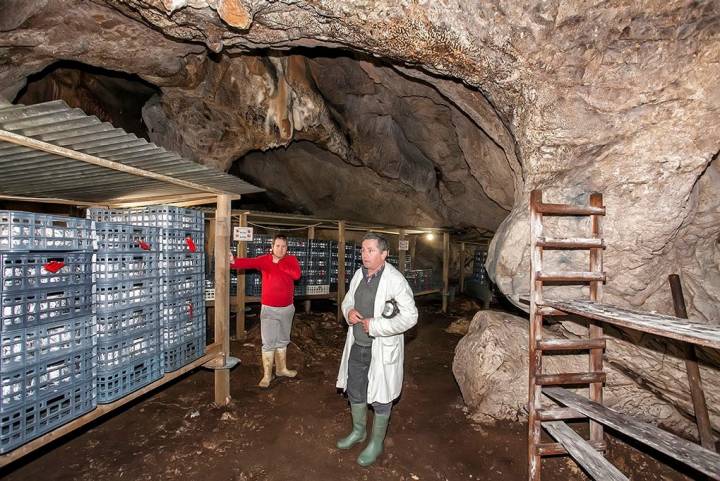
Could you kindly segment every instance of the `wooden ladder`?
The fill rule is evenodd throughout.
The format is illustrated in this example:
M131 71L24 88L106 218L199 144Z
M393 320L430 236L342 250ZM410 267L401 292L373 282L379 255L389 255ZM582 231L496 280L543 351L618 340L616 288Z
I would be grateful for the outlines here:
M541 400L543 386L570 386L589 385L589 399L601 405L603 400L603 385L606 376L603 370L603 352L606 346L601 324L590 321L588 337L584 339L543 339L542 330L544 317L565 315L564 312L545 306L543 302L543 287L545 283L589 285L589 299L594 302L600 299L605 275L603 268L603 250L605 246L601 234L600 218L605 215L602 194L592 193L586 206L544 203L541 190L533 190L530 199L531 244L531 284L530 297L528 439L529 481L540 481L542 456L571 454L575 460L585 459L580 463L594 479L613 480L627 479L597 451L604 451L603 426L575 409L567 407L543 407ZM588 238L551 238L543 234L543 220L545 216L585 216L590 218L591 232ZM543 267L543 254L545 250L589 250L589 267L587 271L573 272L548 272ZM572 372L556 374L543 374L543 357L553 352L586 350L590 353L587 372ZM584 440L563 421L571 419L589 419L589 440ZM559 443L541 443L541 437L542 427Z

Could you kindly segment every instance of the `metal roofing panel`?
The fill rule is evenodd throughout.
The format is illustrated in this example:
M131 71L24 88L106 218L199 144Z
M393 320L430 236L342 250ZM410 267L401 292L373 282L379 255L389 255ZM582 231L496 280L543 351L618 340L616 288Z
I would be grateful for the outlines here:
M138 195L177 195L202 192L236 194L255 193L263 190L224 172L185 159L174 153L157 146L76 109L70 108L61 100L27 106L17 105L0 109L0 135L6 136L0 140L0 194L19 196L52 197L91 202L110 202L116 198L138 197ZM141 172L132 169L140 169L166 178L151 178L140 176ZM133 171L129 172L117 170L108 161L120 164L117 168ZM70 150L57 149L46 144Z

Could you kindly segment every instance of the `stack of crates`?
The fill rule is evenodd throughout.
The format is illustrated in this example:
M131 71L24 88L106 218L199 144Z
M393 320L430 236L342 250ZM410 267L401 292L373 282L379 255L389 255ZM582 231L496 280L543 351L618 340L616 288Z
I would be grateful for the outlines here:
M303 271L303 276L305 287L305 293L309 295L329 293L330 283L330 271L332 260L332 256L331 241L325 240L310 240L308 243L308 254L307 269Z
M489 281L488 275L485 267L485 263L487 255L487 252L483 250L477 249L474 254L473 273L473 279L478 281L482 283L488 283Z
M87 213L96 220L119 222L136 226L151 227L158 229L159 236L158 285L158 293L155 297L159 300L160 323L163 357L163 368L165 372L171 372L200 357L204 354L206 342L206 324L204 286L204 217L201 211L169 206L160 205L138 208L106 211L108 210L90 209Z
M270 245L271 237L267 235L255 234L252 241L247 242L246 251L246 257L253 258L266 254L270 252ZM247 296L259 297L261 294L261 282L262 278L259 270L245 270L245 291ZM237 270L231 270L231 280L235 278L235 285L237 282ZM237 252L236 247L234 252Z
M2 310L1 327L0 383L2 391L0 399L0 453L5 453L90 411L96 407L95 384L95 320L92 312L91 233L90 222L83 219L10 211L0 211L0 256L1 272L0 301Z
M295 283L294 295L298 296L305 295L306 291L306 273L310 267L309 247L310 241L305 238L288 238L288 254L293 255L297 258L301 270L302 276L299 281Z
M356 244L353 242L345 242L345 285L347 289L354 274L358 267L356 265L356 257L357 253ZM330 288L333 292L337 291L339 269L338 268L338 248L339 244L332 240L331 253L330 284Z
M97 403L110 403L162 377L162 350L158 296L160 287L159 272L159 241L157 229L110 222L93 222L93 232L95 253L93 261L94 301L97 323Z

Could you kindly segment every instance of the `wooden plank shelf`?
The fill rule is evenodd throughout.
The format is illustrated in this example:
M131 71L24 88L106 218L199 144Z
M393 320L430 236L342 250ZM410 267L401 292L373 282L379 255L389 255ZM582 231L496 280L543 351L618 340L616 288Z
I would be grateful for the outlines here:
M672 316L621 308L586 300L555 300L545 298L542 305L556 309L571 314L575 314L614 325L694 344L720 349L720 326L705 324Z
M553 388L543 388L543 394L564 405L582 413L594 420L626 435L709 476L715 480L720 480L720 455L650 424L640 422L631 417L624 415L565 389L557 387Z

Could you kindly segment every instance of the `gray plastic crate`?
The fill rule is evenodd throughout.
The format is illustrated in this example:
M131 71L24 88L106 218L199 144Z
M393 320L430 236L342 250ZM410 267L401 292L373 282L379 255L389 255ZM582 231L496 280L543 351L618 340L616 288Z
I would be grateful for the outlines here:
M95 387L95 380L90 380L70 385L48 397L28 402L21 406L0 413L0 453L6 453L41 435L46 433L96 408Z
M177 253L202 254L204 246L204 234L198 231L183 229L171 229L162 229L160 233L160 251L168 253ZM195 252L191 252L193 244L195 247Z
M200 357L205 353L205 337L201 336L186 340L174 347L164 351L163 367L165 372L172 372Z
M158 278L150 278L141 280L120 282L111 284L96 284L94 287L94 303L96 313L101 313L127 309L132 307L155 303L157 302L159 291L158 287L159 283Z
M160 278L160 289L161 301L166 302L177 300L187 299L198 296L202 296L204 291L204 281L202 277L198 275L183 275L179 276L165 276Z
M99 252L157 252L159 248L159 230L151 227L133 225L109 222L93 222L93 227L92 231L93 239L93 248Z
M74 351L93 348L95 324L93 315L88 315L83 317L64 320L27 328L3 332L0 336L1 349L0 360L0 372L3 373L19 369L51 359Z
M99 252L93 256L93 262L92 266L94 282L106 284L139 280L147 278L156 278L159 274L158 268L159 264L158 254L149 252L137 253L109 252Z
M204 213L201 211L171 206L161 205L135 208L111 210L93 208L88 210L87 217L97 221L110 222L119 222L136 225L160 228L185 229L200 231L204 231Z
M159 262L159 269L162 275L169 275L173 276L186 275L194 275L203 276L205 263L205 256L201 253L187 253L161 252Z
M108 371L98 371L96 384L97 388L97 402L101 404L109 403L117 400L145 386L162 377L164 373L162 366L162 353L159 352L154 355L144 358L135 359L131 364Z
M10 292L3 292L0 296L0 303L2 310L2 322L1 331L11 330L31 327L56 321L84 316L92 312L92 287L90 283L85 285L66 287L62 289L56 289Z
M152 303L115 311L99 311L96 313L97 325L96 329L97 333L97 340L101 341L114 338L124 335L129 335L135 332L153 328L159 329L160 325L160 305L154 302Z
M88 251L92 249L91 224L88 220L63 216L51 215L14 211L0 211L0 251Z
M160 337L160 331L158 327L152 327L143 331L137 331L131 335L127 335L114 339L109 339L98 341L97 346L98 372L104 372L129 365L137 359L159 354L161 350Z
M75 351L34 364L30 364L21 369L5 373L0 373L0 385L3 393L0 399L0 412L4 413L10 410L62 392L72 386L90 380L94 381L96 370L96 355L95 348Z
M91 282L92 255L87 252L72 252L64 253L58 252L56 253L11 253L0 255L0 291L5 292L52 288L62 288L75 285L82 285ZM52 273L53 267L60 268Z

